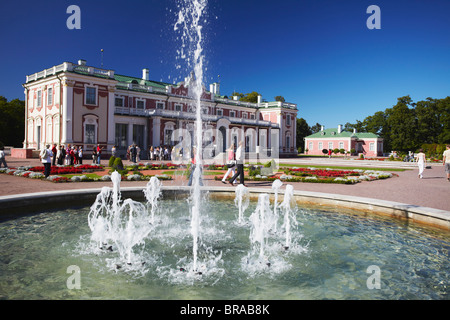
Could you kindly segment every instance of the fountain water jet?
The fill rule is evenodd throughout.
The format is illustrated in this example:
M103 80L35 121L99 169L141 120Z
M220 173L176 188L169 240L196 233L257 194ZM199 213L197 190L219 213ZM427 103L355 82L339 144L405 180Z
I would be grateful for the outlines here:
M248 188L241 184L240 184L236 187L235 194L235 199L234 201L236 206L239 210L238 217L238 224L243 224L244 222L244 216L243 216L246 209L248 208L249 204L249 192Z
M154 225L154 215L156 210L158 206L158 200L161 194L161 187L162 185L160 181L157 177L151 177L145 189L144 190L145 197L147 201L147 206L150 206L151 218L150 222Z
M276 220L277 218L278 220L278 214L277 210L278 202L278 193L282 185L282 182L278 179L276 179L272 184L272 189L273 189L275 194L274 203L274 207L273 212ZM275 224L274 226L274 230L276 233L277 229L277 224Z
M97 244L97 248L104 249L113 250L112 243L118 252L120 257L120 261L126 262L129 266L139 261L141 255L134 252L138 246L145 246L145 241L152 229L149 219L149 213L145 205L128 198L122 204L120 193L120 184L121 178L120 174L116 171L111 174L111 179L113 183L113 188L103 187L100 193L97 195L96 200L90 209L88 217L88 223L91 230L91 240ZM159 184L154 181L155 184Z
M282 228L284 227L285 231L285 249L288 250L291 245L292 237L291 232L291 228L297 226L296 218L295 213L292 209L294 199L293 192L294 194L294 189L292 185L287 185L285 190L284 197L283 201L280 206L284 211L284 222Z
M198 246L199 237L200 219L201 195L200 185L202 162L202 121L201 98L203 91L202 81L203 79L203 39L201 22L203 12L207 4L207 0L193 0L183 2L180 6L180 10L178 14L178 19L173 30L178 31L181 27L182 37L181 56L186 59L188 66L194 70L189 81L190 92L193 96L195 103L196 116L195 125L195 144L194 163L195 167L193 177L193 189L191 199L192 203L191 212L191 232L193 239L193 272L197 272ZM188 48L188 52L183 52L186 45Z

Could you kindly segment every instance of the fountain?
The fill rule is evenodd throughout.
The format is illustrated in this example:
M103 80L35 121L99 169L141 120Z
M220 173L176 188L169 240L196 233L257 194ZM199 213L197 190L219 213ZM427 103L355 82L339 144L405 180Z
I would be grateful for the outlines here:
M249 191L247 187L242 184L240 184L236 187L235 194L235 206L239 209L238 216L238 224L243 224L244 222L244 213L248 207L249 203Z
M144 190L144 194L147 201L147 205L150 206L151 217L150 220L151 223L154 224L154 215L156 210L158 206L158 200L161 194L161 188L162 184L158 178L153 176L154 177L151 177L145 189Z
M120 193L120 185L121 175L116 171L111 174L111 179L113 183L113 189L104 186L98 195L95 202L91 207L88 217L88 224L92 232L91 239L98 249L111 251L116 250L119 252L120 260L130 266L137 263L143 263L139 260L140 252L135 252L136 248L144 245L144 241L151 231L151 221L146 205L127 198L122 204ZM154 180L149 182L150 187L151 186L160 184ZM155 198L148 198L152 202ZM145 191L153 188L147 187ZM153 216L153 203L151 213ZM118 264L119 268L123 265ZM147 192L146 195L151 193Z
M292 185L287 185L285 190L283 202L280 206L284 211L284 220L282 228L286 229L285 230L285 249L288 250L291 245L291 229L296 227L297 225L295 214L295 212L292 207L294 202L295 205L293 192L294 190Z
M449 249L448 234L416 228L406 223L344 211L333 210L322 207L302 207L299 215L296 207L293 186L286 185L282 204L277 204L282 185L281 181L274 181L272 188L274 199L272 210L268 193L259 194L257 203L249 201L250 191L242 185L236 187L234 202L238 217L236 224L232 200L216 200L202 201L202 190L200 186L202 143L202 129L200 101L203 59L202 52L201 16L207 1L191 1L180 11L175 28L183 33L182 40L191 42L181 46L182 53L193 65L194 73L189 84L195 93L196 109L196 167L194 171L193 186L188 188L189 196L177 199L163 198L172 191L164 188L158 178L152 178L143 190L137 190L145 197L145 203L122 198L120 187L121 176L115 171L111 176L113 186L101 188L92 206L28 215L0 223L0 298L13 299L83 299L90 298L121 299L366 299L448 299ZM366 285L368 266L377 265L383 272L381 290L369 290ZM82 290L75 290L64 287L68 274L64 272L75 264L81 270ZM278 219L283 216L282 227L278 228ZM246 210L252 212L246 224Z

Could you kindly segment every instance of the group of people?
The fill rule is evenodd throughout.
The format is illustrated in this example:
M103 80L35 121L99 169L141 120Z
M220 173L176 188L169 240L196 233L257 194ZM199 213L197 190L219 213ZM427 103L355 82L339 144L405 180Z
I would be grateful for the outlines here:
M171 149L167 146L162 146L156 147L150 146L149 150L148 151L148 156L150 160L171 160Z
M67 165L82 164L83 158L83 150L82 146L72 146L69 143L66 148L63 144L58 147L54 143L51 149L52 155L52 165L55 166L56 164L61 165Z
M423 150L424 149L420 149L418 154L415 155L414 159L418 166L418 178L422 179L423 177L423 173L427 165L426 156ZM448 181L450 182L450 144L446 144L446 149L443 153L443 162L444 168L446 175Z

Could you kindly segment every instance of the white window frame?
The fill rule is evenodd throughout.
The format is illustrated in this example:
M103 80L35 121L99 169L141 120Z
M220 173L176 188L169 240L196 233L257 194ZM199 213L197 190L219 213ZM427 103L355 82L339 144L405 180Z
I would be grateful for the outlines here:
M319 150L323 150L323 142L319 142L318 144L318 148Z
M96 106L98 105L98 88L94 86L88 85L85 86L85 90L84 101L85 105ZM88 103L88 90L90 89L94 89L95 91L95 99L94 103Z
M182 105L183 104L175 104L174 109L176 111L181 112L183 110Z
M313 144L314 146L313 142L310 141L308 144L308 150L311 151L313 150Z
M291 119L290 114L287 114L286 117L286 125L290 126L291 124Z
M344 149L344 143L345 142L341 141L339 143L339 149Z
M93 144L97 144L98 138L97 134L98 128L98 117L94 115L90 115L86 116L83 123L84 143L92 145ZM86 130L87 125L93 125L94 127L94 142L89 142L87 139L87 133L86 135L87 130L87 128Z
M53 105L53 87L49 87L48 89L47 87L47 104L48 106Z
M43 106L42 105L42 90L38 89L40 90L37 90L36 106L39 107Z
M164 102L158 101L156 103L156 109L163 110L165 109L165 105Z
M137 98L136 101L136 109L141 110L145 110L146 108L146 103L145 99L143 99ZM142 107L139 107L139 105L142 101Z
M223 116L223 109L219 108L216 110L216 115L219 116Z
M243 112L242 114L242 118L245 119L249 118L248 117L248 116L247 112Z
M250 119L255 119L255 114L253 113L250 114ZM268 119L267 121L269 121Z
M329 141L328 144L328 149L331 150L329 149L333 150L334 149L334 145L332 141Z
M229 113L229 117L231 118L235 118L236 116L236 111L234 110L230 110Z
M375 151L375 142L370 142L369 145L369 151Z
M115 107L123 108L124 106L124 97L115 97L114 103ZM115 103L119 100L121 100L121 104L120 106Z

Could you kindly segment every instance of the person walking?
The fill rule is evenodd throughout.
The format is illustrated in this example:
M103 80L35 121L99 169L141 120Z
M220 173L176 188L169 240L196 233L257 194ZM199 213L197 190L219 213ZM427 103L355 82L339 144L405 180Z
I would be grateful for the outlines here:
M415 156L417 164L418 164L419 171L418 176L421 180L423 177L423 173L426 166L426 156L423 152L423 149L420 149L418 154Z
M101 154L103 149L104 148L99 145L101 144L98 144L97 147L97 164L100 165L101 163Z
M2 145L0 148L0 168L2 164L3 164L5 168L8 168L6 161L6 157L5 155L4 148Z
M234 144L233 142L227 151L227 167L228 169L225 175L223 176L222 183L226 184L226 180L230 173L231 173L231 177L235 175L235 168L236 164L235 159Z
M56 144L53 144L52 150L51 150L53 154L52 163L53 166L57 165L56 164L57 156L57 150L58 152Z
M82 146L79 146L78 153L79 164L82 164L83 162L83 151Z
M50 145L48 144L47 143L46 147L41 150L40 155L40 159L44 166L44 175L46 179L50 174L51 170L51 166L53 154L50 148Z
M236 163L237 171L229 181L230 184L233 185L233 183L236 179L239 175L240 177L240 184L244 185L245 187L244 180L244 161L245 155L243 149L243 143L241 140L238 147L236 151Z
M192 182L193 180L196 167L197 166L196 147L193 147L193 150L191 163L190 174L188 184L188 186L192 186ZM200 169L199 184L201 186L203 186L202 177L202 169L200 165Z
M450 183L450 144L447 144L446 147L446 149L443 154L443 164L445 168L445 170L447 177L447 179Z

